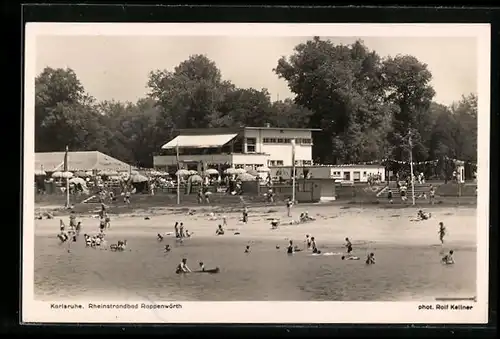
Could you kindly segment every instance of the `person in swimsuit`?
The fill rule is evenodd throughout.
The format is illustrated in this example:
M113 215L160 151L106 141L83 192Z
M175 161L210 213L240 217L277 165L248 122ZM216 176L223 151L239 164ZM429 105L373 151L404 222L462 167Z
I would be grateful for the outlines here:
M222 218L222 224L225 228L227 225L227 218L228 217L224 216Z
M99 229L101 233L104 232L106 226L106 222L104 218L100 218L100 220Z
M349 256L342 256L341 259L344 260L360 260L360 258L355 256L347 255Z
M393 204L393 193L391 189L389 189L388 192L387 197L390 204Z
M177 273L187 273L191 272L191 271L187 265L187 259L185 258L184 257L177 267L176 272Z
M352 245L352 244L349 239L350 238L345 238L346 243L345 246L348 254L351 254L352 250L353 250Z
M445 264L455 264L453 256L454 252L453 250L450 250L449 253L442 258L442 263Z
M430 204L434 204L435 196L435 189L432 184L430 185L429 196Z
M165 247L164 252L167 253L171 251L170 245L166 244L168 245L165 245Z
M374 253L370 253L367 257L366 261L364 262L368 265L375 264L375 260Z
M178 222L176 222L174 228L175 232L175 236L176 238L180 238L180 236L178 226Z
M308 251L311 247L311 238L310 240L308 233L306 236L306 241L305 239L306 244L306 248Z
M286 200L287 216L290 217L291 217L291 210L293 203L291 198L289 198Z
M438 232L439 236L439 241L440 239L441 244L444 244L444 237L446 234L446 228L444 226L443 222L439 222L439 228Z
M72 227L76 227L76 216L74 211L71 211L70 213L69 222L69 226Z
M293 254L294 252L294 248L292 239L291 241L290 239L289 244L287 247L287 254Z
M65 225L62 219L60 221L60 232L64 232L65 230Z
M179 234L181 239L184 238L185 238L184 227L183 223L181 221L179 228Z
M199 262L199 267L200 271L204 272L205 271L205 267L203 262Z
M224 235L224 228L223 230L222 225L218 225L218 228L216 230L216 235Z
M246 246L244 253L250 253L250 247L251 246L247 245Z
M311 237L311 241L312 251L314 254L320 254L321 252L317 247L316 242L314 237Z
M75 228L76 236L80 236L79 235L81 231L81 222L79 221L76 226Z

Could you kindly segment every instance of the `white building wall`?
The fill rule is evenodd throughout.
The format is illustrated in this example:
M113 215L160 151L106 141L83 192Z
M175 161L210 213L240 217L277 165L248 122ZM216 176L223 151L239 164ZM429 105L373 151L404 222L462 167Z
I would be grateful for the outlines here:
M231 161L231 156L227 154L217 154L213 155L179 155L179 162L186 161L201 161L209 163L225 163ZM175 155L165 155L163 156L154 156L153 161L155 168L160 167L172 165L177 165L177 160Z
M273 143L263 142L267 139L310 139L312 142L312 132L309 130L282 130L275 128L265 128L258 130L245 130L245 138L256 138L256 153L262 153L269 154L267 161L273 161L275 165L280 164L283 166L292 166L292 147L291 143ZM301 165L304 160L310 164L312 163L312 144L303 144L299 142L296 146L295 158ZM272 164L266 163L267 166Z
M233 154L232 157L232 164L239 167L239 166L243 166L244 168L252 166L254 167L267 165L267 162L268 156L264 154Z

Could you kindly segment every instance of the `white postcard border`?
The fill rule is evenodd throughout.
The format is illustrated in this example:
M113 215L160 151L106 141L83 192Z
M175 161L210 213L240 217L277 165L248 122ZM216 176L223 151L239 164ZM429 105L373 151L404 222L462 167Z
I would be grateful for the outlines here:
M489 171L490 109L490 25L486 24L246 24L191 24L169 23L163 24L89 23L28 23L25 27L25 36L24 181L22 293L22 322L53 323L250 323L468 323L487 323L488 317L489 225ZM52 303L34 300L34 193L32 182L34 170L34 94L36 37L40 35L144 35L227 36L227 34L245 36L297 36L422 37L473 37L477 38L478 96L478 182L477 227L477 302L460 302L460 304L473 306L472 310L427 311L419 309L419 305L430 303L408 302L182 302L165 302L143 301L150 308L140 309L142 302L113 302L113 304L136 304L140 308L131 310L101 309L88 309L88 303L111 303L93 300L63 302L67 305L74 304L83 305L83 309L58 309L50 307ZM159 305L167 306L158 310ZM57 305L63 301L53 301Z

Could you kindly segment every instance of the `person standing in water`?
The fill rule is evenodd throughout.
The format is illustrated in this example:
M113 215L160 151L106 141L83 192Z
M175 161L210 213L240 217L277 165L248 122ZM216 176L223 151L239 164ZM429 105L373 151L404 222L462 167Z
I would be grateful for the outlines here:
M181 221L179 229L179 235L181 239L184 238L185 238L184 227L183 223Z
M439 222L439 228L438 232L439 236L439 241L440 239L441 244L444 244L444 237L446 234L446 228L444 226L443 222Z
M311 239L310 239L308 234L306 234L306 238L305 243L307 251L308 250L311 248Z
M455 264L453 256L454 252L453 250L450 250L449 253L442 258L442 263L445 264Z
M314 254L320 254L321 252L322 251L318 250L316 242L314 237L311 237L311 241L312 251Z
M191 271L189 267L187 265L187 259L185 258L184 257L177 267L176 272L177 273L190 273Z
M174 228L175 233L175 237L178 238L180 237L178 225L180 224L177 222L176 221Z
M353 250L351 241L346 237L345 239L346 243L345 245L347 252L348 255L350 255L352 251Z
M294 252L294 248L292 239L291 241L290 239L289 244L287 247L287 254L293 254Z
M370 253L367 257L366 261L364 262L368 265L370 265L375 264L375 260L374 253Z

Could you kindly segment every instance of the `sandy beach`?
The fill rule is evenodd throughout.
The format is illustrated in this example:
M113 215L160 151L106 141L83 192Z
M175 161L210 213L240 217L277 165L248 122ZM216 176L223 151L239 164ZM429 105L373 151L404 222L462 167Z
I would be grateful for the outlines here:
M318 243L342 243L345 237L350 237L354 243L374 243L406 246L411 245L429 245L438 244L437 228L439 222L443 222L447 229L446 242L459 246L476 246L476 208L463 207L430 208L431 218L425 221L413 221L418 210L413 208L395 209L385 209L317 205L315 206L295 206L292 212L293 218L288 218L285 207L262 207L249 209L249 222L243 225L240 212L218 213L194 210L194 215L190 215L185 209L174 209L152 208L148 210L139 210L132 213L111 216L111 228L108 232L112 237L141 236L154 236L158 233L173 233L175 221L183 222L186 229L196 237L215 237L216 226L222 223L222 216L226 215L228 224L224 237L255 238L274 240L293 239L302 240L306 234L316 237ZM60 218L67 223L68 217L62 216L51 219L35 220L35 234L40 235L57 234ZM83 232L92 233L98 231L98 218L86 215L79 218L83 225ZM291 220L296 219L304 211L317 220L298 225L288 225ZM271 218L278 218L282 221L278 229L271 230L270 222Z

